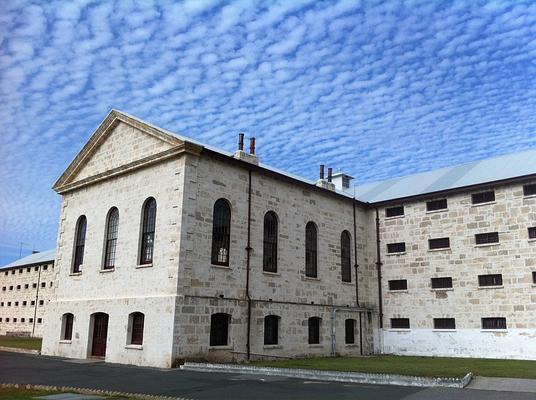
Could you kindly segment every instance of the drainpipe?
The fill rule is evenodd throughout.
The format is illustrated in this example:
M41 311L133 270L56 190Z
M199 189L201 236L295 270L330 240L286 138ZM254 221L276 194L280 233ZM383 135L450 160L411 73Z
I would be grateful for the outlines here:
M354 196L353 207L353 228L354 250L354 259L355 281L355 286L356 306L360 308L359 299L358 268L359 266L357 262L357 234L356 211L356 201ZM362 330L362 326L361 322L362 314L363 313L359 312L359 329L360 351L360 355L363 355L363 349L362 345L363 341Z
M333 306L331 313L331 356L335 356L336 348L336 343L335 324L335 315L337 311L338 310L334 307Z
M252 249L251 246L251 202L252 180L252 171L249 169L248 198L247 237L246 256L246 287L247 309L247 341L246 345L247 349L247 360L250 360L251 353L250 349L251 327L251 314L252 300L251 300L249 284L250 278L250 254Z
M35 300L34 314L32 330L32 335L30 336L34 337L35 328L36 322L36 318L38 303L39 296L40 282L40 278L42 265L40 265L39 268L38 273L38 277L36 293Z
M379 319L380 341L380 352L383 353L383 310L382 287L382 278L381 267L382 267L380 246L381 242L380 237L380 227L379 212L376 206L376 244L377 258L376 265L377 269L378 289L378 297L379 305L378 303Z

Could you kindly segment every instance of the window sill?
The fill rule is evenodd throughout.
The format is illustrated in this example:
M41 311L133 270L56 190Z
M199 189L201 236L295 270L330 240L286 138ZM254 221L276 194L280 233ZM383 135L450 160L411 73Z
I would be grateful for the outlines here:
M209 351L227 350L232 350L232 346L228 345L223 345L221 346L209 346Z
M143 350L143 345L139 345L129 344L130 345L126 345L125 348L126 349L139 350Z
M484 333L488 332L493 333L506 333L509 331L506 329L481 329L480 331Z
M357 344L353 343L349 344L351 343L345 343L345 347L352 348L357 348L360 346Z
M490 201L492 202L488 202L473 204L471 204L471 207L478 207L483 206L496 204L496 201Z
M408 290L406 289L402 290L388 290L388 293L395 293L393 294L400 293L408 293Z
M386 253L387 256L396 256L408 254L405 251L403 252L398 252L390 253Z
M536 288L536 283L533 283L531 286L534 288Z
M409 328L389 328L391 329L387 329L391 332L411 332L411 329Z
M451 288L431 288L430 291L435 292L439 291L441 292L448 291L452 291L455 289Z
M488 247L497 246L501 244L498 242L495 243L491 243L479 244L475 244L474 248L484 247Z
M232 268L227 265L222 265L212 264L211 263L210 268L225 269L230 269Z
M449 211L447 207L446 209L442 209L429 211L426 211L425 214L434 214L438 213L447 212Z
M447 332L455 332L458 330L454 329L434 329L431 331L440 333Z
M323 348L325 347L321 344L309 344L308 347L311 348Z
M281 273L277 272L262 271L264 275L269 276L281 276Z
M532 195L523 196L523 199L532 199L536 198L536 194Z
M341 283L344 285L355 286L354 282L350 281L342 281L341 279Z
M71 344L72 342L72 340L59 340L59 343L62 344Z
M282 345L276 344L278 345L265 345L264 344L263 349L267 350L272 349L282 349Z
M401 219L405 218L405 215L396 215L398 216L386 217L385 218L386 221L390 220Z
M534 242L536 242L536 238L529 238L528 241L529 243Z
M429 252L437 252L446 251L450 251L452 250L451 247L446 247L446 248L430 249L426 250Z
M140 264L135 267L136 269L149 268L153 266L153 264L151 263L147 264Z
M114 272L115 270L115 266L114 268L104 269L100 269L99 272L102 273L107 273Z
M78 276L82 275L82 272L72 272L68 275L71 276Z
M504 287L504 285L494 285L490 286L478 286L477 288L478 290L493 289L503 289Z
M302 276L302 280L316 281L320 281L320 278L316 277L314 277Z

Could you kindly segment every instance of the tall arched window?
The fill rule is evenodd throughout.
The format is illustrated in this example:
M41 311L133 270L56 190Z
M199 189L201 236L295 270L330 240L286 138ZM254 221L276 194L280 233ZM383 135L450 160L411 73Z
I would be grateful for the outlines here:
M311 221L306 224L305 239L305 250L306 272L306 277L317 277L317 228L314 222Z
M108 214L106 226L105 249L104 262L103 269L112 269L115 267L116 251L117 239L118 235L119 215L118 209L115 207L113 207Z
M83 215L79 217L77 222L75 236L75 245L73 261L73 265L72 272L77 273L81 271L81 267L83 263L86 234L87 222L87 218Z
M269 272L277 272L277 254L278 232L278 221L277 216L274 211L270 211L265 214L264 219L264 226L263 249L263 270Z
M346 230L341 233L341 276L343 282L351 282L351 240L350 233Z
M215 202L213 210L212 248L211 255L211 264L220 265L229 266L230 233L231 217L231 210L228 202L224 199L220 199Z
M129 322L128 331L129 335L128 340L128 344L135 345L143 345L144 321L144 314L140 312L134 312L129 315Z
M142 222L141 242L140 257L140 265L149 264L153 262L154 244L155 233L156 211L157 206L154 198L148 198L145 202L143 209Z
M62 317L62 330L61 339L64 340L72 340L73 323L74 319L74 315L71 313L64 313Z

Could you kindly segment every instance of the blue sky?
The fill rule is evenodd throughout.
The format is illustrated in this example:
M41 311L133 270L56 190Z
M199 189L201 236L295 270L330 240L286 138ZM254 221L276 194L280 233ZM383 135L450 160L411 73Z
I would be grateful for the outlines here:
M55 246L61 198L50 188L111 108L123 110L162 127L228 150L234 150L238 131L258 138L257 150L265 163L315 180L318 164L324 163L355 176L358 184L536 147L536 1L487 2L477 1L436 2L314 1L251 2L193 1L182 3L142 1L9 1L0 1L0 265L19 257L19 242L23 242L23 255L33 249L44 250Z

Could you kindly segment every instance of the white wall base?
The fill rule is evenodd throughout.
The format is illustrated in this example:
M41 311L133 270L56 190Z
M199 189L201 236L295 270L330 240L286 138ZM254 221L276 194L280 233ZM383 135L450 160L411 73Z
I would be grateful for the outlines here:
M483 331L479 329L458 329L454 331L437 331L430 329L413 329L406 331L393 331L385 328L383 332L384 342L384 353L402 355L487 358L536 360L536 329L509 329L505 331Z

